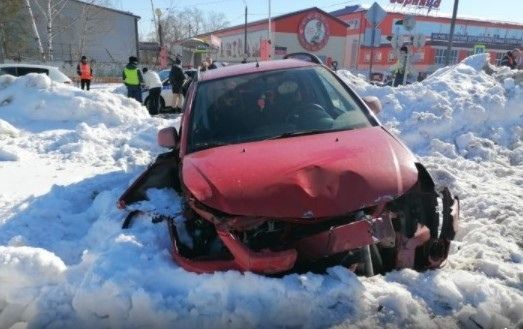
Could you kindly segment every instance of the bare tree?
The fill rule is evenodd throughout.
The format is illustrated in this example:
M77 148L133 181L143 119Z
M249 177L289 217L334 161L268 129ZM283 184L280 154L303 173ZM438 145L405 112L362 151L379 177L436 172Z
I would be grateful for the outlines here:
M39 0L35 0L35 5L36 4L45 20L46 24L47 40L47 59L53 61L53 40L55 32L56 32L53 23L56 17L60 14L67 4L69 0L44 0L45 6L41 5ZM28 2L30 0L25 0Z
M25 4L31 21L32 26L32 30L36 44L37 44L40 55L42 60L45 60L45 55L41 40L36 24L35 17L34 17L31 5L30 0L25 0Z
M192 8L185 8L182 10L175 10L171 8L165 16L161 17L160 22L162 26L164 38L164 43L172 53L175 44L177 41L220 29L227 27L229 23L223 13L210 12L206 14L200 9L194 7ZM155 41L155 33L152 33L150 39Z
M77 23L80 27L77 29L78 51L77 55L84 54L86 45L88 43L90 38L96 35L108 33L111 29L107 23L110 18L108 17L107 12L103 7L111 7L112 5L111 1L107 0L90 0L89 2L85 2L82 6L82 11Z

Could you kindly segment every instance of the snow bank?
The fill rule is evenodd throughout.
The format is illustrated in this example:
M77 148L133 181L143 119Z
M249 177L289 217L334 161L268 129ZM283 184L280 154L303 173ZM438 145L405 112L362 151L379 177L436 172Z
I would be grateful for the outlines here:
M507 89L493 77L486 74L482 69L486 65L488 58L486 54L473 55L456 66L441 68L422 82L396 88L373 86L355 77L348 71L340 71L340 75L363 96L370 95L380 97L384 108L378 117L385 125L400 136L418 154L425 155L438 152L448 157L455 157L459 154L469 159L493 160L498 153L497 147L504 148L505 156L510 157L515 164L520 163L523 152L521 138L523 131L521 125L523 114L523 89L519 86L512 86Z
M485 60L484 56L475 56L454 67L440 70L423 82L398 88L372 86L345 71L339 73L362 94L378 96L385 105L379 119L401 136L419 156L439 185L447 185L460 196L462 203L462 223L445 268L421 273L404 270L370 278L357 277L342 267L331 268L326 274L292 274L276 279L248 273L229 272L198 275L184 271L170 258L170 243L165 223L153 224L149 215L138 216L130 229L121 230L121 222L126 214L115 208L115 201L129 183L160 150L155 145L155 134L159 128L180 123L178 119L149 118L138 103L106 91L85 92L66 86L53 84L43 76L0 77L0 260L0 328L46 327L51 328L163 328L167 327L260 328L375 328L486 328L521 327L523 323L523 252L521 246L523 231L522 95L517 81L498 81L480 71ZM148 190L150 200L135 204L134 208L174 215L181 210L179 199L172 190Z
M107 126L116 126L124 123L133 124L139 124L141 120L148 118L147 110L134 100L103 91L94 90L89 92L83 91L75 87L51 81L47 75L33 73L22 77L16 78L6 75L0 77L0 118L5 120L9 118L9 122L17 127L34 127L35 121L46 122L78 123L83 122L90 125L103 123Z

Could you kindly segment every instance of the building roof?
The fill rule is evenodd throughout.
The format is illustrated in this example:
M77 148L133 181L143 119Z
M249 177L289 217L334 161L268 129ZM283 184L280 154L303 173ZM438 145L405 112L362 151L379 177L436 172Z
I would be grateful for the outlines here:
M420 17L441 18L452 19L452 14L433 9L429 12L425 14L418 12L413 12L408 9L403 10L396 8L384 7L383 9L390 14L409 14ZM505 21L493 20L488 18L476 17L458 14L457 21L485 22L487 23L509 25L523 27L523 23L516 22L510 21ZM344 8L330 12L330 15L338 17L361 11L368 11L371 5L353 5L351 6L347 6Z
M344 15L345 15L359 11L366 10L365 8L360 5L353 5L351 6L347 6L344 8L333 11L329 13L331 15L337 17Z
M303 13L305 12L314 10L319 12L345 26L348 27L348 24L342 20L324 11L317 7L308 8L273 17L271 19L272 22ZM198 35L201 36L206 36L211 34L215 34L230 31L244 27L244 23L239 25L234 26ZM268 18L251 22L248 23L247 26L248 27L254 26L266 23L268 23Z
M134 17L138 19L142 18L130 12L124 11L119 10L91 3L85 2L87 1L75 0L71 0L73 1L81 4L95 7L106 10L121 14L122 14Z

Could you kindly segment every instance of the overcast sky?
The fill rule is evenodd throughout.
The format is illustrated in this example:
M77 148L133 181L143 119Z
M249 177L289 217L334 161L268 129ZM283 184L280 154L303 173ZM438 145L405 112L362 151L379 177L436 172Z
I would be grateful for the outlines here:
M252 21L268 18L268 0L153 0L154 7L164 10L172 6L178 9L186 7L196 7L206 11L224 12L231 25L243 24L245 3L247 4L249 14L247 20ZM458 15L477 17L492 20L509 21L523 24L523 0L459 0L459 6ZM349 5L360 4L370 5L374 1L306 0L272 0L271 5L271 15L275 16L310 7L316 6L328 12L339 9ZM141 17L139 28L141 36L148 34L153 27L151 1L125 0L112 0L115 7L121 10L129 11ZM451 14L454 0L442 0L439 12ZM393 8L389 0L376 0L385 9Z

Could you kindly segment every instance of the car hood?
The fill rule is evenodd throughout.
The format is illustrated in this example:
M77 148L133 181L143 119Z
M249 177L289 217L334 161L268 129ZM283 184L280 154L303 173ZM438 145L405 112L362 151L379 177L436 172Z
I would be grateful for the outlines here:
M223 146L196 152L185 156L182 162L182 178L185 186L195 198L205 205L232 215L256 216L286 218L318 218L342 215L356 210L383 202L401 195L415 184L417 180L416 158L406 148L384 129L380 126L355 130L335 132L270 140Z

